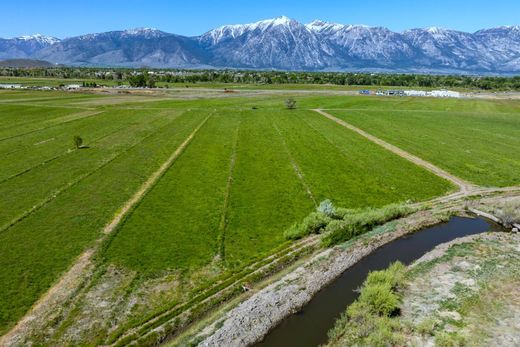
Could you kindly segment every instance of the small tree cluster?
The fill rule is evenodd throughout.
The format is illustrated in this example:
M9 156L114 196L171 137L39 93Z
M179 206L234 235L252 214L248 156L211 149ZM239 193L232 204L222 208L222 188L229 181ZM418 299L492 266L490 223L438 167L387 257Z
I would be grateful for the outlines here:
M97 87L97 83L95 82L88 82L84 81L82 84L83 88L84 87L96 88Z
M293 98L288 98L285 102L285 104L288 110L289 109L296 109L296 100Z
M130 86L140 88L155 88L156 84L155 79L148 75L149 74L142 73L129 77L128 80Z

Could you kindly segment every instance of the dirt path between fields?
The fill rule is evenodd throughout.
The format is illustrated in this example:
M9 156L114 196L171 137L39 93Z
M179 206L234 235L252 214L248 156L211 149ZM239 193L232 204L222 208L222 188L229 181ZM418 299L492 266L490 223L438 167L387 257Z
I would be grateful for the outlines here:
M347 128L355 132L376 144L409 161L428 170L429 171L442 178L449 181L457 186L462 193L469 192L476 190L477 186L449 173L442 169L427 161L409 153L389 143L384 141L379 138L368 133L363 130L352 125L320 109L314 109L314 111L342 126Z
M218 250L217 251L216 258L220 261L225 261L225 240L228 224L229 204L234 177L237 155L237 150L239 139L241 120L240 120L235 131L232 150L230 160L228 176L224 198L219 226L218 231L219 231L217 239Z
M211 115L204 119L184 141L156 171L145 181L141 187L120 209L116 214L110 223L103 228L103 236L96 241L96 245L92 248L85 251L80 255L71 267L33 306L26 314L11 330L4 335L0 337L0 346L15 346L20 345L21 340L27 332L36 330L60 305L73 299L76 293L87 284L92 277L95 266L93 257L108 235L113 232L124 218L144 197L173 164L177 158L181 155L200 129L207 121Z
M142 186L134 195L131 199L127 201L123 207L119 211L111 222L104 227L103 231L106 234L111 233L119 224L128 213L151 189L163 175L167 171L188 145L202 126L206 123L210 116L207 116L197 127L162 165L156 172L152 174Z

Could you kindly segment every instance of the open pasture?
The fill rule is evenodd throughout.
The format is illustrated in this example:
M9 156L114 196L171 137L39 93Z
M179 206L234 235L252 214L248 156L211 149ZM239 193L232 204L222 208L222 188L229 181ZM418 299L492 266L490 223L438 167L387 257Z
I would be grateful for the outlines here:
M103 238L103 229L142 186L193 133L193 138L151 188L143 195L101 247L96 262L105 267L113 266L136 274L137 282L173 275L189 291L192 276L204 274L204 283L230 276L288 244L282 233L313 211L322 200L329 199L337 206L349 208L374 207L405 201L424 201L455 191L450 183L388 151L311 110L321 108L453 173L479 184L504 185L518 184L519 159L513 148L518 141L518 106L514 102L399 98L378 98L295 94L298 105L297 110L286 110L284 100L291 92L261 93L245 97L239 93L217 97L218 92L194 92L184 98L167 93L154 97L123 95L99 96L91 94L9 91L0 93L0 224L0 335L12 327L76 260L87 249ZM74 135L83 136L84 148L76 149L71 141ZM472 164L480 169L472 173Z
M403 98L402 101L384 100L376 104L369 102L361 104L352 103L340 110L330 109L330 113L376 136L401 148L477 185L505 187L520 184L520 112L520 101L457 100L428 100L409 98Z

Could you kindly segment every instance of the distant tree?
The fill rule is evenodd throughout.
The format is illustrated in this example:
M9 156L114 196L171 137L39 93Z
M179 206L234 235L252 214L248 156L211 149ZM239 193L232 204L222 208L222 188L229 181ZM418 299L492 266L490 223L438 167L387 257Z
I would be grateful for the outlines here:
M296 100L293 98L288 98L285 102L285 104L288 110L289 109L295 109L296 107Z
M155 79L148 77L146 83L146 87L150 88L154 88L156 87L156 83Z
M73 138L73 142L75 147L77 148L75 149L79 149L81 148L83 144L83 140L80 136L76 135Z
M128 81L131 87L138 87L143 88L147 86L147 79L145 75L143 74L139 74L137 75L136 75L129 77Z

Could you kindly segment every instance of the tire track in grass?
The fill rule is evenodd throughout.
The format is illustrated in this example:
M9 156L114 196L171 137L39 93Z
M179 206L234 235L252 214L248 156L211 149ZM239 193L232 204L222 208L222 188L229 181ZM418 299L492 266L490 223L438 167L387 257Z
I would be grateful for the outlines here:
M29 172L42 166L50 163L55 160L79 150L77 147L72 149L68 149L67 151L45 160L29 168L23 170L17 173L5 178L0 181L0 185L10 180L20 176ZM129 124L131 125L126 125L92 140L92 141L86 144L86 146L98 142L123 130L128 129L135 126L140 126L144 124ZM153 124L161 119L160 118L150 122ZM48 142L50 140L47 140L40 143ZM30 145L24 147L30 147ZM18 150L24 150L23 149Z
M33 133L41 131L58 126L86 118L95 116L105 112L106 111L83 111L85 112L80 112L73 115L72 116L76 116L74 118L70 119L47 126L35 129L22 133L2 138L0 138L0 142L3 141L15 138L20 137ZM71 116L67 116L65 117L70 118Z
M211 115L205 118L185 140L181 143L167 160L144 182L140 188L116 213L114 217L102 230L103 236L94 242L94 246L86 250L79 256L76 259L69 269L65 272L16 324L13 328L4 335L0 337L0 346L16 338L17 334L23 334L25 330L30 330L29 326L32 321L47 314L46 312L53 309L82 288L85 288L92 277L86 274L92 274L95 265L93 259L99 249L107 238L119 225L128 215L132 210L153 187L173 164L189 144L203 125L207 122ZM156 131L146 136L135 144L116 155L106 162L99 166L92 172L82 176L82 180L98 171L113 161L171 124L178 117L176 117ZM20 220L4 229L5 227L0 228L0 232L2 232L42 207L60 194L55 194L42 205L40 204L36 206L23 216ZM60 191L60 193L80 182L76 180L65 187Z
M308 195L317 208L318 204L310 187L305 180L304 176L298 164L290 151L285 139L279 128L274 121L269 122L272 124L279 136L283 146L288 156L292 166L297 176Z
M217 237L217 246L218 244L217 256L221 262L225 261L225 235L228 224L227 221L229 206L229 202L232 185L237 153L238 142L241 122L243 121L241 117L236 129L235 134L229 168L229 172L222 210L221 219L219 225L219 233Z
M403 158L425 169L457 186L461 192L467 192L475 189L474 185L456 176L451 174L429 162L411 154L389 143L384 141L379 138L368 133L363 130L352 125L320 109L314 109L313 111L362 136L370 141Z
M45 206L57 197L66 191L105 167L112 162L126 153L157 133L174 121L175 117L172 121L147 135L132 145L117 153L91 171L81 175L59 188L51 195L41 201L28 210L24 212L7 223L0 227L0 233L4 232L43 207Z
M210 115L205 118L161 166L157 171L152 174L131 199L126 202L110 223L106 225L103 231L105 234L109 234L116 229L119 224L153 187L173 164L179 156L183 153L185 149L191 142L197 133L208 120L212 116Z

